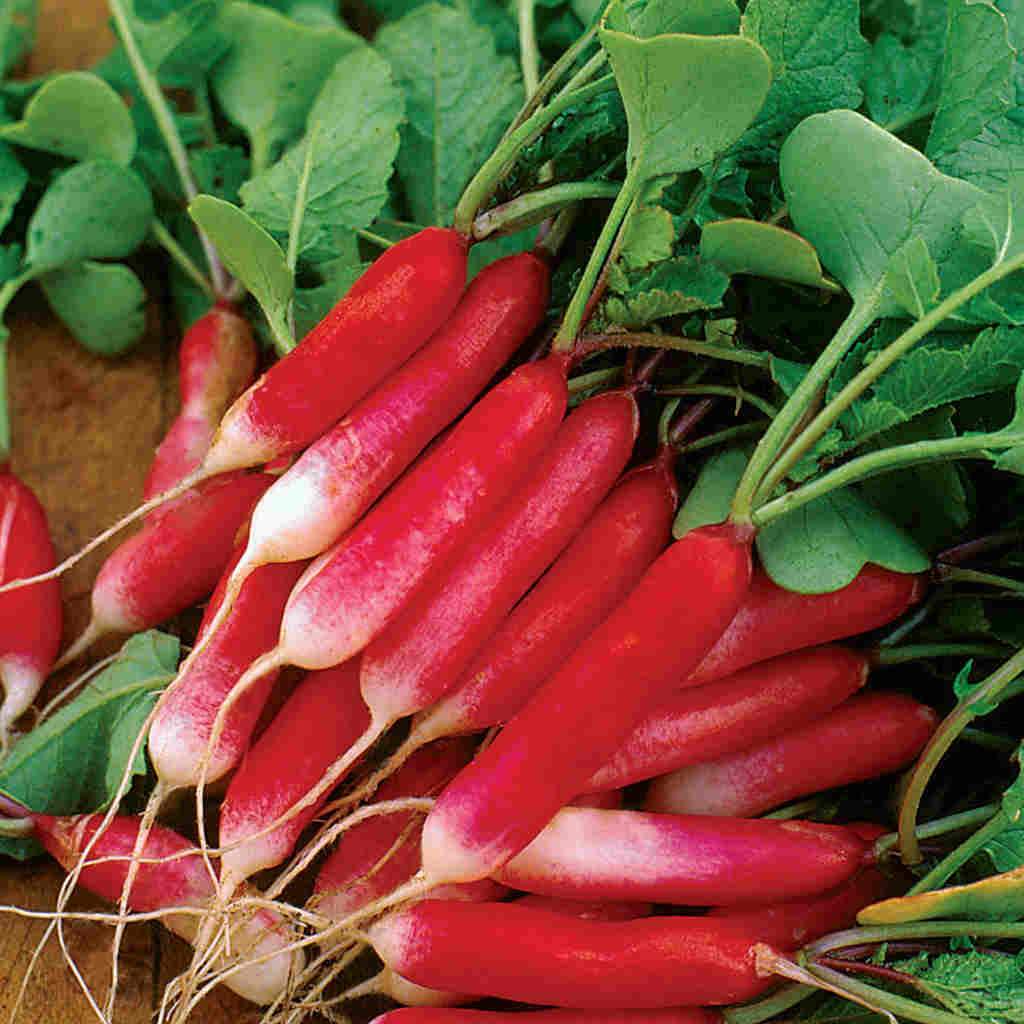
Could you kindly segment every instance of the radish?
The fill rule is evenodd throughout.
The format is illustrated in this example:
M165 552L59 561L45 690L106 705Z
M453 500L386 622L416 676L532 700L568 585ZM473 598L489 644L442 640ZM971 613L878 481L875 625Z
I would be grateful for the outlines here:
M133 856L146 859L138 863L128 896L128 906L136 912L185 910L164 915L161 920L171 931L190 942L195 938L201 915L187 911L201 911L212 903L215 887L199 850L172 830L159 826L151 828L139 853L134 853L140 837L140 818L116 815L96 838L104 815L96 814L63 818L44 815L31 815L37 838L66 871L74 870L88 847L88 855L78 879L87 890L111 902L119 902ZM242 958L269 958L226 976L224 984L247 1000L260 1004L270 1003L288 989L290 979L299 973L305 960L301 951L287 949L293 940L289 925L274 910L259 908L231 929L232 951Z
M388 915L366 930L377 953L390 968L417 984L452 991L579 1009L658 1008L697 1004L724 1004L754 998L773 983L758 975L755 965L755 936L730 922L691 917L657 917L618 922L588 921L512 903L465 903L429 899Z
M647 796L646 809L657 812L753 817L793 799L824 790L886 775L907 765L919 754L937 726L936 712L904 695L895 693L868 693L851 698L822 717L775 738L711 762L692 765L655 780Z
M226 302L220 302L188 328L181 342L178 355L180 411L157 449L144 485L143 498L148 500L170 489L196 470L206 455L220 419L231 405L252 382L257 368L258 353L248 322Z
M6 751L13 725L28 708L51 670L59 648L62 630L62 611L59 582L47 581L0 597L0 751ZM45 571L53 565L55 558L44 509L30 488L5 466L0 468L0 583Z
M528 893L515 901L519 905L587 920L602 921L615 921L632 920L650 916L653 910L653 904L642 902L609 902L598 900L578 900Z
M615 789L607 789L580 794L572 802L572 806L611 810L621 809L623 804L623 794L621 790Z
M795 821L747 820L569 807L562 809L532 843L495 873L494 878L511 887L565 899L650 902L696 906L760 903L796 899L818 894L846 881L861 867L870 846L847 828Z
M603 1011L541 1010L524 1013L517 1011L508 1012L456 1009L437 1009L416 1007L389 1011L374 1018L370 1024L718 1024L722 1017L714 1011L698 1007L676 1007L659 1010L607 1010Z
M696 529L674 544L651 566L629 596L534 695L491 744L442 793L427 820L422 838L425 876L431 881L466 881L489 876L525 847L564 805L584 790L595 771L613 755L627 735L705 655L736 613L750 580L750 529L729 525Z
M614 789L663 774L685 766L712 760L770 739L823 715L859 689L866 681L869 668L867 657L854 650L827 646L800 651L761 662L724 679L675 694L648 716L627 738L609 762L594 775L587 786Z
M896 573L868 563L849 585L833 592L821 594L801 594L780 588L762 571L755 572L747 595L736 617L687 682L694 686L725 677L751 665L782 654L860 634L890 623L920 599L926 586L925 576Z
M529 477L498 511L484 530L449 564L437 586L424 591L362 655L361 690L376 722L390 723L430 706L451 687L469 662L515 604L578 531L614 483L630 457L638 428L638 411L632 393L611 392L585 402L568 417Z

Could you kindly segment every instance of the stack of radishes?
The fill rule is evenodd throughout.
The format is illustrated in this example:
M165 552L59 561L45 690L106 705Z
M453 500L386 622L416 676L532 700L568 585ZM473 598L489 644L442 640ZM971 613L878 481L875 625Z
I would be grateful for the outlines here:
M200 947L183 1014L205 979L222 979L251 1000L300 1013L341 998L332 979L369 943L386 969L348 996L375 991L411 1005L447 1006L486 995L567 1009L622 1012L541 1014L545 1021L629 1021L631 1010L665 1009L664 1020L699 1024L712 1018L688 1007L744 1001L772 983L756 967L759 943L785 952L849 922L886 884L871 852L879 829L752 817L816 791L893 772L915 759L936 724L932 711L898 694L858 694L869 672L865 654L829 643L890 623L920 597L922 580L869 566L843 591L810 597L781 590L751 564L752 527L741 522L697 529L669 545L677 489L669 450L631 470L641 381L587 400L566 416L571 350L518 366L478 397L541 323L548 298L548 266L533 253L504 258L484 269L465 290L467 239L432 227L388 249L308 338L246 390L255 359L243 322L218 308L191 330L182 351L184 413L159 451L146 497L173 496L106 563L93 592L93 624L70 654L80 653L99 632L148 628L214 592L194 648L153 712L146 742L159 781L145 816L31 817L39 838L81 884L135 912L169 911L165 923ZM193 846L153 820L169 791L194 787L200 818L205 787L228 776L216 845ZM47 568L42 542L6 529L0 521L7 580ZM291 664L309 672L254 743L253 734L279 670ZM280 896L309 867L317 872L309 905L290 914ZM480 1012L417 1010L424 1024L450 1019L483 1024ZM56 654L52 630L32 662L37 686ZM252 875L285 865L264 901L246 882ZM52 587L52 581L0 593L0 610ZM654 779L645 796L632 790L623 810L623 787ZM308 967L301 946L320 947Z

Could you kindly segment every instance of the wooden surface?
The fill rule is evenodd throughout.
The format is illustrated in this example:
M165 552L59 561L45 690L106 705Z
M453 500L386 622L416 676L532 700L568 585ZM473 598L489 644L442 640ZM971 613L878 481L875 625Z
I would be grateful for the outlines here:
M59 558L71 552L136 503L154 447L175 412L174 344L177 327L166 303L161 280L149 273L152 294L146 339L130 356L108 361L84 352L50 314L37 291L27 289L8 318L12 329L10 378L15 471L34 488L47 510ZM88 67L111 46L104 0L42 0L38 42L26 73ZM115 1020L120 1024L140 1024L149 1020L154 994L187 963L188 948L158 927L138 924L128 929L120 964L121 979ZM17 1020L36 1024L78 1024L96 1020L53 940L36 966ZM0 1021L7 1022L31 956L46 922L0 914ZM55 865L41 859L22 866L0 860L0 905L42 911L52 910L63 875ZM110 975L110 929L102 924L77 922L67 925L68 948L91 989L102 999ZM104 555L102 551L64 578L66 641L79 632L88 618L88 590ZM260 1015L229 993L215 994L191 1018L201 1024L254 1021ZM99 902L77 895L69 909L101 908ZM100 653L116 648L120 641L112 639Z

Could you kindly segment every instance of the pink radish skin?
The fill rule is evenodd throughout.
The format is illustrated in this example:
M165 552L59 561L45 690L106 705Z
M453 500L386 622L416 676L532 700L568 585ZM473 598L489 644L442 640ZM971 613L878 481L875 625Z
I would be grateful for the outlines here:
M235 884L259 871L281 864L291 853L299 837L326 801L328 793L270 832L258 834L314 788L327 769L365 731L370 715L359 693L359 662L352 662L307 676L278 712L267 729L247 753L230 784L220 812L220 845L225 848L221 862L222 884Z
M741 817L757 815L792 800L831 788L880 777L903 768L919 754L937 726L936 712L904 695L895 693L868 693L851 698L821 718L761 744L711 762L686 767L656 780L650 788L645 807L659 813L715 815Z
M730 525L697 529L673 545L654 563L628 597L537 692L496 738L440 795L423 829L423 859L426 876L436 882L462 882L490 876L529 844L562 807L584 790L596 770L610 759L632 729L662 700L706 653L736 613L750 579L750 530Z
M175 908L202 910L212 904L215 888L198 849L172 830L156 825L148 834L138 857L149 860L176 857L163 863L140 863L128 896L131 911L143 913ZM232 951L242 957L260 957L281 950L278 955L226 977L224 984L246 999L260 1005L270 1003L286 990L290 979L300 971L305 960L301 950L283 951L293 938L286 922L272 910L260 908L233 928L231 936ZM139 834L140 818L116 815L90 849L88 863L78 877L82 887L112 903L119 903ZM103 821L102 813L64 818L33 814L37 838L66 871L72 871ZM195 940L201 916L181 912L160 918L167 928L187 941ZM196 856L180 856L192 850Z
M927 584L924 576L897 573L868 563L850 584L834 592L822 594L801 594L780 588L762 571L755 572L747 595L738 613L722 636L686 682L686 686L695 686L723 678L751 665L783 654L861 634L892 622L920 600Z
M514 901L519 905L582 919L596 921L618 921L633 920L650 916L653 910L653 904L645 902L607 902L595 900L575 900L529 893Z
M467 903L427 900L387 916L367 929L370 941L387 966L417 984L445 990L567 1008L612 1009L626 1005L636 1009L662 1008L696 1004L717 1005L750 1000L772 985L772 979L759 977L755 965L755 937L729 922L689 917L656 917L624 922L593 922L510 903Z
M572 801L572 806L611 810L622 809L623 795L620 790L608 789L601 791L588 792L577 797Z
M568 416L533 472L499 510L487 527L463 549L445 571L437 586L423 592L362 655L361 691L376 720L391 722L430 706L452 687L462 671L516 603L570 541L610 489L630 458L638 429L638 411L632 394L615 391L587 401Z
M721 1015L712 1010L696 1007L677 1007L660 1010L612 1010L598 1011L544 1010L524 1012L505 1012L459 1009L434 1009L417 1007L393 1010L375 1017L371 1024L720 1024Z
M679 692L663 704L632 732L611 760L587 784L595 789L606 787L615 789L670 772L682 767L716 759L778 736L825 714L863 686L870 670L866 657L855 650L836 647L820 647L784 655L753 666L723 680Z
M617 485L565 551L492 636L451 692L415 719L409 745L443 736L481 731L508 720L522 707L531 693L566 660L578 644L624 599L646 570L667 545L676 504L676 485L669 461L663 459L631 472Z
M180 412L157 449L144 487L143 496L146 501L168 490L197 469L206 455L219 422L228 408L252 382L257 368L258 353L248 322L227 303L219 303L186 330L178 354L179 374Z
M821 893L853 877L868 854L869 845L848 829L799 821L748 820L570 807L562 809L531 844L501 868L493 877L510 887L565 899L652 902L693 906L748 904L798 899Z
M273 646L279 631L282 612L292 588L305 567L302 563L263 566L246 581L238 597L233 615L195 658L190 658L161 699L149 731L148 752L161 784L167 789L197 786L217 713L251 662ZM278 673L268 672L230 707L223 732L213 750L204 777L208 783L220 778L239 764ZM233 563L228 566L205 613L197 639L204 639L222 600ZM241 556L244 544L236 548L235 561Z
M0 595L0 749L6 749L11 728L31 704L50 671L59 649L63 622L59 581L52 580ZM32 490L4 465L0 470L0 584L47 571L54 565L55 557L44 510Z

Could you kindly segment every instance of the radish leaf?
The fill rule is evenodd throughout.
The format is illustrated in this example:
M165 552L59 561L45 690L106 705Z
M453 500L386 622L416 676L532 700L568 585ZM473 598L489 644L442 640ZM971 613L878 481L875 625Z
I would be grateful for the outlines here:
M678 539L697 527L724 522L728 515L731 502L736 486L747 464L749 453L737 447L716 453L705 462L695 483L680 508L673 525L673 536Z
M16 206L22 195L29 180L28 173L7 145L0 143L0 230L7 226Z

